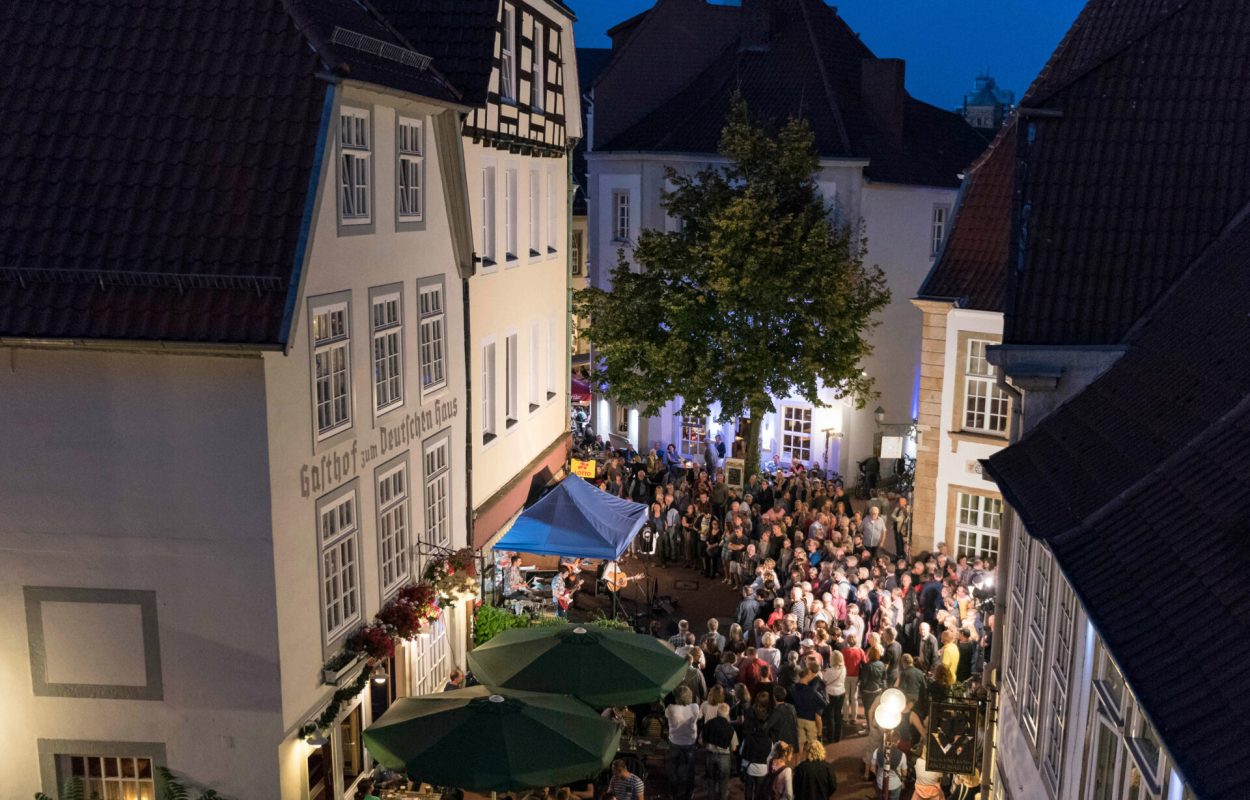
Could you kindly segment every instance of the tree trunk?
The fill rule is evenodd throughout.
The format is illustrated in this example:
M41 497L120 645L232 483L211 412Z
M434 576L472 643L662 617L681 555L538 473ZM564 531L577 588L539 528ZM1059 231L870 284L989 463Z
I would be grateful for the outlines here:
M765 412L762 408L753 408L749 410L750 416L742 432L745 445L745 478L759 473L760 466L760 434L762 419Z

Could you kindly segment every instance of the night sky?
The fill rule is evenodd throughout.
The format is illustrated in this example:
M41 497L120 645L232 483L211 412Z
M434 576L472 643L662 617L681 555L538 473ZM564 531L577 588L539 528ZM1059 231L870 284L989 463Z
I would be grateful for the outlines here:
M917 98L948 109L960 106L963 93L972 89L976 75L987 68L1002 87L1015 91L1018 100L1084 5L1082 0L858 0L832 0L841 15L878 57L901 57L907 61L907 89ZM611 43L603 33L611 26L654 5L654 0L565 0L578 13L575 35L578 46L608 47Z

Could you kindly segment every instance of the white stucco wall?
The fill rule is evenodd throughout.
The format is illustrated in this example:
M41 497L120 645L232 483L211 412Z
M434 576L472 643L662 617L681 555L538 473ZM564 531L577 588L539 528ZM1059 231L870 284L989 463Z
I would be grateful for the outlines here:
M275 746L282 731L278 634L269 506L264 370L260 359L79 351L0 350L0 451L0 614L10 622L0 630L0 696L4 697L9 746L0 749L0 796L16 798L55 788L40 785L37 739L164 743L169 765L230 797L278 796ZM155 592L163 699L151 700L34 696L23 587L43 586ZM82 651L75 676L132 682L125 665L92 665L93 651ZM129 642L134 631L118 630Z
M339 169L332 148L323 162L321 203L317 207L303 294L299 302L288 355L265 355L266 400L277 600L282 666L282 797L297 798L306 790L305 745L293 737L298 728L323 710L334 689L321 684L320 669L325 657L341 647L341 638L326 646L322 636L317 509L318 499L354 482L357 488L360 551L361 621L368 621L383 603L380 575L375 469L405 456L408 462L409 541L426 541L423 444L447 434L451 468L449 514L452 548L466 544L465 426L468 418L464 381L462 282L457 275L430 115L441 110L412 100L346 87L342 102L371 110L374 134L374 208L372 233L340 232L335 194ZM319 442L313 415L310 300L350 292L350 369L352 392L351 428ZM403 404L380 415L374 411L371 351L370 288L398 286L402 303ZM425 119L425 218L419 227L395 229L395 114ZM419 374L418 339L418 283L443 276L445 320L445 386L423 395ZM322 460L337 458L345 465L337 474Z

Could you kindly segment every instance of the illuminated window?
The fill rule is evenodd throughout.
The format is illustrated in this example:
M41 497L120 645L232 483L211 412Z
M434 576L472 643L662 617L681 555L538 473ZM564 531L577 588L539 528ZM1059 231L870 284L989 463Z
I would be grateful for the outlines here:
M703 456L706 447L707 429L702 418L696 417L682 417L681 426L681 447L683 454L690 456Z
M783 455L788 454L794 461L808 461L811 457L812 408L804 406L784 406L783 411L783 420L782 441L780 450Z
M957 492L956 540L956 557L964 555L970 557L997 558L1002 512L1002 499L981 496L976 494Z
M1007 426L1009 403L1008 395L997 383L994 367L986 359L987 348L994 342L978 339L969 339L965 362L965 388L964 429L995 434L1005 433Z
M69 781L77 781L81 784L84 797L97 797L103 800L155 800L156 796L152 759L145 758L102 756L58 755L57 762L63 785Z

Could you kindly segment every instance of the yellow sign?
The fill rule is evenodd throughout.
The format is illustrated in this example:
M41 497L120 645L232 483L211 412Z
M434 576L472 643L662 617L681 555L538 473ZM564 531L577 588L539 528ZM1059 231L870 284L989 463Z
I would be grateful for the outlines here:
M596 476L596 471L597 463L593 460L587 460L571 459L571 469L574 474L585 479L594 479Z

